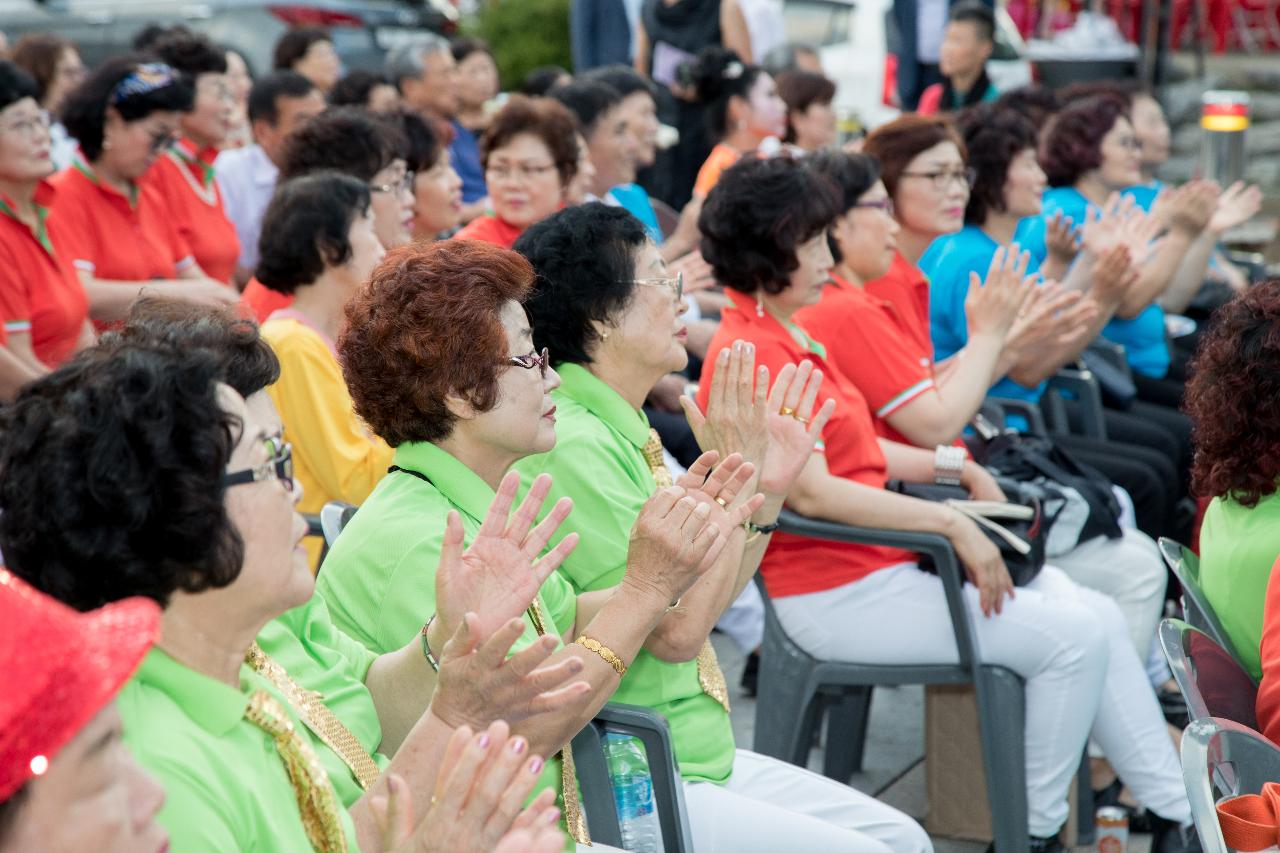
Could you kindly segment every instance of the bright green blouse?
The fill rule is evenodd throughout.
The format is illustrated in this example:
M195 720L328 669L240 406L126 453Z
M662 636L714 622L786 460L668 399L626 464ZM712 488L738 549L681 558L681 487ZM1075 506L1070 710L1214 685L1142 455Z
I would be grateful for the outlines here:
M345 528L326 557L317 585L337 627L351 638L379 654L399 649L415 637L436 608L434 583L448 511L457 510L461 515L466 543L475 536L496 494L480 477L448 453L428 442L403 444L396 450L393 465L422 474L428 481L407 473L392 473L382 479ZM572 629L576 615L576 595L565 579L553 574L539 592L543 612L554 624L557 635ZM560 760L550 759L538 786L560 790ZM538 637L531 619L525 615L526 629L513 650L524 649Z
M242 666L240 690L185 667L158 649L152 649L117 698L124 725L124 739L138 762L158 778L167 795L159 819L169 832L174 853L218 851L252 851L292 853L311 850L286 768L269 734L244 718L249 696L262 688L277 698L300 730L304 726L278 691L247 666ZM358 850L350 816L343 807L341 816L351 852Z
M306 604L287 612L264 627L257 638L260 647L287 671L294 681L308 690L320 693L324 702L338 719L349 729L382 770L390 761L376 751L383 737L374 701L363 681L376 655L335 627L323 598L317 594ZM309 729L305 729L343 804L350 807L364 792L349 766Z
M1223 497L1214 498L1206 510L1200 533L1200 581L1203 592L1254 679L1261 677L1260 649L1266 593L1272 568L1280 554L1280 492L1263 497L1253 509Z
M579 544L559 570L579 593L618 585L625 572L631 529L656 485L642 450L649 436L649 424L643 412L633 409L621 396L578 364L557 366L562 385L552 394L557 407L557 445L551 452L527 458L516 464L527 486L538 473L550 473L554 480L547 508L565 494L574 499L574 509L558 533L559 538L575 530L581 537ZM650 707L668 717L681 772L684 779L723 782L730 776L735 747L729 716L719 703L701 691L696 662L667 663L642 650L629 668L612 700Z

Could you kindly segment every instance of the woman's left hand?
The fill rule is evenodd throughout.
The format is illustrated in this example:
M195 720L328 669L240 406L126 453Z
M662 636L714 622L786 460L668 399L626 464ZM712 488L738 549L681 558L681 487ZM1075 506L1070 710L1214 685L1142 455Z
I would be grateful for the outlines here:
M835 410L836 402L831 397L814 413L817 397L824 374L808 359L798 365L788 364L782 368L768 396L768 418L769 444L759 482L760 491L776 496L785 496L810 458L826 423Z
M700 447L705 451L716 450L724 460L737 452L758 471L762 469L769 442L767 419L768 368L763 366L756 370L754 345L738 339L718 354L708 398L707 413L703 414L695 401L687 397L679 398L687 419Z

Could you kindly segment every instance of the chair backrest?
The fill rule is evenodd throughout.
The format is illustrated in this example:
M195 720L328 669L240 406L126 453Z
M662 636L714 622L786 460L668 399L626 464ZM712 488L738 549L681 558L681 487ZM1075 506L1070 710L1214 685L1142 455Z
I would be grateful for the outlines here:
M355 514L357 507L348 503L337 501L329 501L322 507L320 515L320 523L326 546L332 547L338 536L346 525Z
M1255 731L1229 720L1208 718L1192 722L1184 732L1181 749L1184 780L1196 827L1205 853L1231 853L1223 838L1216 810L1217 803L1224 798L1260 792L1265 783L1280 780L1280 748Z
M1218 644L1207 634L1180 620L1166 618L1159 625L1159 640L1172 672L1181 690L1192 720L1215 718L1226 719L1254 729L1258 728L1255 709L1258 685L1229 652Z
M1199 557L1188 548L1171 539L1161 538L1158 544L1163 557L1182 587L1184 614L1188 623L1206 634L1233 656L1238 664L1242 659L1205 595L1200 584Z
M593 842L622 848L621 833L615 798L604 750L604 735L611 732L632 735L640 740L644 748L651 778L654 800L662 835L662 849L668 853L689 853L693 850L681 779L666 718L647 708L610 702L602 707L595 717L572 741L574 760L583 798L583 807Z

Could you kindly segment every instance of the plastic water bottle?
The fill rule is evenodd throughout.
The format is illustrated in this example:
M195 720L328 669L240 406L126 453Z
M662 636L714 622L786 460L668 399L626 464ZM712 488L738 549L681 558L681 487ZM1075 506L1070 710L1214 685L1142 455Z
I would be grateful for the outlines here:
M630 853L664 853L660 823L655 808L651 776L642 742L634 736L608 731L605 735L605 755L610 775L621 832L622 846Z

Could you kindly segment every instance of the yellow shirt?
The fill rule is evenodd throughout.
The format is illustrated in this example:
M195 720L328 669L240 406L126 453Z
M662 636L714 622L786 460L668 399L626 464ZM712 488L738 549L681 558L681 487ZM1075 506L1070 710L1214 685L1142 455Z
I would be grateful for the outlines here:
M371 434L355 413L341 370L328 341L319 333L295 318L276 315L262 326L262 335L274 350L281 363L281 378L267 389L283 421L286 439L292 444L296 479L304 489L299 511L317 514L326 502L335 500L361 505L392 463L393 451L381 439ZM322 542L316 536L306 541L313 568L317 565Z

